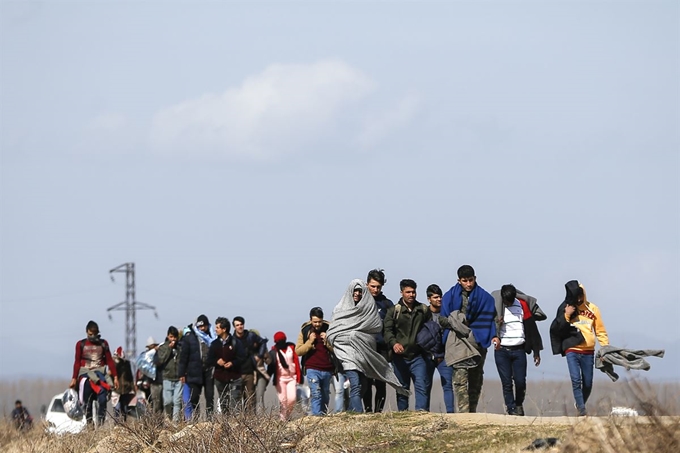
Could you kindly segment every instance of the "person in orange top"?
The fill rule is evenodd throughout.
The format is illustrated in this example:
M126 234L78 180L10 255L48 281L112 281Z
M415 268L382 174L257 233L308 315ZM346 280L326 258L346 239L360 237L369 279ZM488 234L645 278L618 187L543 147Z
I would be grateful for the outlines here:
M594 364L595 344L597 340L601 346L607 346L610 342L598 307L593 303L587 300L584 287L576 279L565 283L566 293L565 301L558 308L556 317L551 326L551 341L554 354L566 355L576 407L580 416L587 416L586 404L592 390Z

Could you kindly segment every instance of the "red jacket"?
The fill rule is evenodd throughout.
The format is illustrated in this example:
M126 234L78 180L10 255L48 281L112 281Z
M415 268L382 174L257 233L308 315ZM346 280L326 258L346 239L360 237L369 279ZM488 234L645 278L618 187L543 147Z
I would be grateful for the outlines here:
M116 367L111 354L109 346L106 340L101 340L99 344L95 344L86 339L77 342L75 348L75 359L73 367L73 373L72 378L77 379L81 368L93 369L108 366L109 372L113 377L117 377Z

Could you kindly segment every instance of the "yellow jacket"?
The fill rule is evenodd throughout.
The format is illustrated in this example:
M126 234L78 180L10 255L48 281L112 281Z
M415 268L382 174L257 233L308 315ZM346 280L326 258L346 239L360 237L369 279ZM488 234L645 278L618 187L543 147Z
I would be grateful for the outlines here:
M593 303L587 300L585 289L582 284L578 284L583 290L584 298L584 302L577 307L578 313L578 318L570 320L565 313L565 319L578 329L583 334L585 341L576 346L568 349L569 351L578 352L585 352L594 351L595 346L596 337L601 347L609 344L608 335L600 314L599 308Z

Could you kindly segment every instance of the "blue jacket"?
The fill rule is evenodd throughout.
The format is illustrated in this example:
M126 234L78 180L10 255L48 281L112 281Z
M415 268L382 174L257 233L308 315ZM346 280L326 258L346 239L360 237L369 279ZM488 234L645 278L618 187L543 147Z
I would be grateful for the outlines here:
M466 317L468 327L472 330L475 340L481 348L486 349L491 345L492 338L496 336L495 311L495 302L493 297L481 287L477 283L468 296L468 303ZM443 295L442 302L441 315L447 317L454 311L461 309L462 303L462 286L458 283ZM444 341L446 341L449 330L444 331Z

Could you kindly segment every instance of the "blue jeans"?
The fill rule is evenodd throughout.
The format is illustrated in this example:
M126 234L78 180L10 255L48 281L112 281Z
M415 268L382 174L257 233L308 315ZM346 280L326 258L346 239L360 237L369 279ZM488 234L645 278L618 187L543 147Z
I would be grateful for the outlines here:
M572 384L573 393L579 415L586 415L586 403L590 395L592 390L594 363L594 354L582 354L569 351L566 355L567 363Z
M421 354L408 361L401 356L396 354L393 357L393 362L394 371L399 381L404 389L410 390L410 383L413 379L415 390L415 410L420 411L430 411L430 395L432 384L432 374L429 373L427 361ZM404 411L408 410L409 402L409 397L398 393L397 396L397 410Z
M447 366L445 361L443 359L436 367L440 375L440 379L442 387L444 401L447 413L454 413L454 409L455 407L454 402L453 379L453 369L451 366Z
M330 384L332 376L332 372L328 371L323 371L312 369L306 369L306 375L311 394L311 414L316 416L325 415L328 410L330 395Z
M494 358L501 382L505 405L508 413L515 415L517 406L522 406L525 398L526 390L527 356L523 346L511 349L504 347L494 351ZM513 380L515 389L513 394Z
M349 411L361 413L363 412L363 407L361 385L362 376L359 371L355 370L349 370L345 372L346 379L350 381L350 392L348 412Z
M336 376L333 377L333 383L335 391L334 406L334 413L339 413L345 411L345 401L346 389L343 387L346 381L346 377L344 373L338 372Z
M179 421L181 412L182 404L183 385L181 381L177 380L178 381L163 380L163 395L162 399L164 404L165 413L175 421Z

